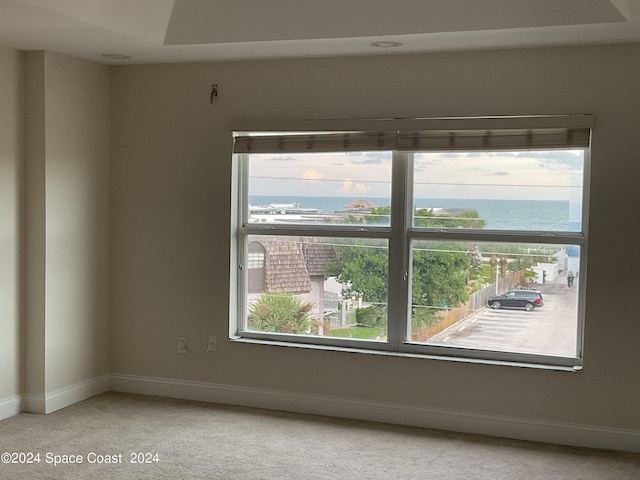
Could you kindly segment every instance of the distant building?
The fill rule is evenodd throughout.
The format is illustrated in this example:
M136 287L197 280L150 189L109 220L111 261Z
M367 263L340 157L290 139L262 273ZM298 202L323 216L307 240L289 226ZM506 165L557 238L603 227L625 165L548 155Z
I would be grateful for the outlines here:
M358 199L344 206L349 211L356 211L369 210L376 207L375 204L365 199Z
M288 203L284 204L270 203L270 204L255 206L253 205L249 206L249 214L283 215L310 214L319 213L317 208L302 208L299 203Z

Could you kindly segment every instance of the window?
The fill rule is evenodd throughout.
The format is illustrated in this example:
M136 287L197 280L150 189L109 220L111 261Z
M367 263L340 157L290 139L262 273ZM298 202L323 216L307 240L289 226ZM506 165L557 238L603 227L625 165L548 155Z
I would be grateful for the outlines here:
M264 291L265 285L265 248L261 243L252 241L253 242L249 242L247 259L248 279L248 292L252 293Z
M592 119L588 116L508 118L279 123L276 129L250 128L234 132L234 154L238 175L237 222L237 311L232 320L232 335L240 338L385 351L581 368L586 263L589 150Z

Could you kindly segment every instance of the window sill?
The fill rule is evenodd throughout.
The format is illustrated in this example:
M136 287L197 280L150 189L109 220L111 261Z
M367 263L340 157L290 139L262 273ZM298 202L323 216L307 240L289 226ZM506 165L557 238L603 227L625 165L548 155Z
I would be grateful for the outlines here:
M231 336L230 341L235 343L307 349L370 355L377 355L390 357L446 361L462 363L527 368L566 372L581 373L583 369L582 365L576 365L572 366L531 362L508 360L503 360L484 358L450 355L437 355L425 353L405 352L378 350L363 348L313 344L273 340L269 340Z

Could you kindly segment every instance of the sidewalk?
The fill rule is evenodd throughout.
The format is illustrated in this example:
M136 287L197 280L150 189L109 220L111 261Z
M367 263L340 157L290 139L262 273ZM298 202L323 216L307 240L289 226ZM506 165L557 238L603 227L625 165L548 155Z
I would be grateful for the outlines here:
M573 287L568 287L567 282L567 272L563 271L555 280L547 282L543 284L535 284L534 288L538 290L543 294L566 294L570 291L577 291L579 284L579 279L577 276L574 280Z

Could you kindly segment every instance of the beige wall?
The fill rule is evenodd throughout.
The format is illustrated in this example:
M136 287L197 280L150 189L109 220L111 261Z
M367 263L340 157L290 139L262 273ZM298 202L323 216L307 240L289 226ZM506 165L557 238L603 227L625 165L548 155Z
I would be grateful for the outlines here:
M638 222L632 212L640 201L637 127L640 123L640 46L610 46L409 56L118 67L112 68L48 53L34 52L23 54L0 47L0 366L0 400L22 394L44 396L110 372L198 381L407 404L481 414L490 414L640 429L637 339L640 335L634 288L640 254L632 233ZM589 272L584 373L576 374L499 366L238 344L223 340L228 333L231 176L229 122L240 119L466 116L501 114L548 114L595 113L590 219ZM20 325L20 248L24 248L24 322ZM218 353L205 354L207 335L219 336ZM176 354L177 337L188 337L191 353ZM214 105L209 105L209 84L219 83L221 93ZM21 328L23 335L23 390L19 389ZM20 180L24 124L24 189Z
M640 202L638 153L640 149L640 46L606 46L405 56L114 67L112 79L112 182L111 367L112 373L162 377L408 404L466 412L639 429L640 419L636 411L640 398L638 340L640 336L635 289L640 254L632 230L639 223L633 212ZM589 272L584 372L580 374L489 365L252 345L221 341L216 354L205 354L207 334L228 337L231 168L229 121L243 119L337 118L565 114L595 113L590 219ZM192 351L187 355L176 354L176 339L186 335ZM209 85L219 83L219 97L214 105L209 105Z
M45 133L45 52L30 52L25 55L25 80L24 177L23 183L24 191L23 245L24 285L22 293L23 314L22 323L22 393L45 395L45 336L46 230L45 226L46 210L46 175L45 160L46 156Z
M47 390L52 391L108 373L108 293L110 116L110 80L108 67L57 55L46 54L46 117L47 133L46 146L47 252L46 256L47 274L46 290L47 304L46 338L47 372Z
M19 298L20 212L19 208L21 159L22 153L22 118L23 64L22 54L13 50L0 47L0 363L2 370L0 377L0 402L6 398L17 396L20 392L19 388L20 370L20 304Z
M24 334L25 352L24 393L30 395L46 395L108 373L109 164L110 154L110 77L108 67L46 52L28 52L26 56L26 109L25 241L26 273Z

